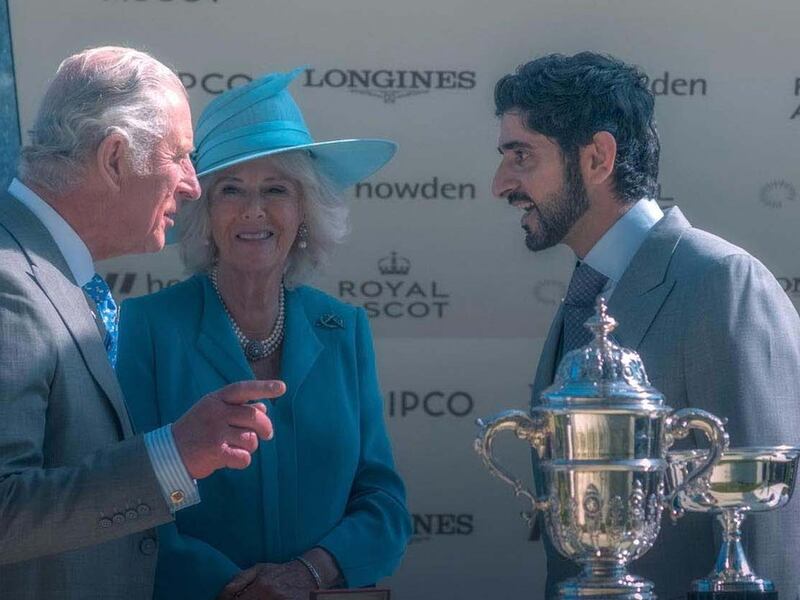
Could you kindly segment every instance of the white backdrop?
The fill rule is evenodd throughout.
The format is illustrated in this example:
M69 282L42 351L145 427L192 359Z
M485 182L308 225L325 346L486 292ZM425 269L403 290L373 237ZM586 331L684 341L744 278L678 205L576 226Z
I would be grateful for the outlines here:
M800 264L795 234L800 224L797 163L800 158L800 71L795 64L800 8L796 0L774 0L765 4L732 0L506 0L497 3L450 0L316 0L10 0L10 9L22 130L29 128L44 85L62 58L87 46L122 43L146 49L174 67L187 85L195 115L221 90L268 71L310 66L291 88L316 138L387 137L398 141L402 149L388 167L351 193L353 234L317 283L325 291L370 308L390 430L399 467L407 484L416 533L400 571L387 582L398 599L471 599L542 595L544 567L541 545L530 543L512 492L488 475L471 449L475 417L528 405L528 387L546 331L570 273L572 256L564 247L533 255L524 248L519 212L490 196L490 181L498 159L491 89L498 78L533 57L555 51L601 50L639 64L652 76L662 143L661 200L665 207L677 202L692 222L749 249L775 273L796 305L800 305ZM151 292L183 277L175 252L109 261L100 268L120 298ZM529 469L526 450L509 441L500 448L521 474ZM348 70L371 71L368 81L345 82Z

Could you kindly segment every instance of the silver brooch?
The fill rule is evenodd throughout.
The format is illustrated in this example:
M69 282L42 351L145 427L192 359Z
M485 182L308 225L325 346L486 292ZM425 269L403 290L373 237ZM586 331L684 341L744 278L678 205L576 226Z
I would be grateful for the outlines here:
M333 314L324 314L316 321L316 326L327 329L345 329L343 320L340 316Z

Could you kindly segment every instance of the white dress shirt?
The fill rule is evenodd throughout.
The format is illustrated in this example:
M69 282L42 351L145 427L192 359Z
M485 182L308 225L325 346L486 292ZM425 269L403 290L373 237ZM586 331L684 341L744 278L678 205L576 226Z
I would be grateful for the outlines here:
M92 279L95 273L95 269L92 257L85 243L70 225L55 209L19 180L14 177L8 189L9 193L27 207L40 221L50 234L65 260L77 285L82 287ZM170 424L144 435L144 439L148 454L165 498L172 511L187 507L198 503L200 498L196 483L188 473L176 447Z
M610 279L601 293L608 300L613 295L613 291L635 255L647 237L651 229L664 215L656 200L646 199L641 199L634 204L597 242L582 260L590 266Z
M20 181L14 177L8 189L9 193L27 207L41 222L51 235L65 259L78 286L83 286L93 278L95 271L93 260L87 246L71 226L60 215L56 210Z

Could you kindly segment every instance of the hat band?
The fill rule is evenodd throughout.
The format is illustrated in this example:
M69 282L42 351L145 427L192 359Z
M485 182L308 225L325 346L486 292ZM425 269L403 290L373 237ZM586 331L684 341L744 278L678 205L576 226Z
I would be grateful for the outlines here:
M215 129L230 119L240 114L245 110L279 93L295 78L303 71L305 67L300 67L288 73L277 73L267 78L262 83L256 82L230 90L218 99L214 100L204 112L197 125L195 133L196 138L203 139Z
M249 156L255 157L280 150L290 150L296 147L312 144L313 140L307 132L296 130L280 130L282 131L264 132L244 135L230 140L215 144L213 148L203 149L203 153L195 158L195 167L198 172L203 172L220 164L234 162Z
M194 156L194 160L198 161L211 150L216 148L221 144L254 136L261 134L281 134L285 132L292 132L298 135L305 136L308 141L302 143L312 143L313 141L307 129L304 124L293 121L267 121L247 125L225 132L198 142Z

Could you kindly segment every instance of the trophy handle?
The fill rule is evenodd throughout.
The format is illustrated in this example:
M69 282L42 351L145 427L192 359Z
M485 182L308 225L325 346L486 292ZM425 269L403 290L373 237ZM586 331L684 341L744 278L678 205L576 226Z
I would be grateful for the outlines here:
M529 501L532 507L532 512L523 512L521 515L528 525L532 528L537 509L543 511L548 507L547 501L538 501L530 490L518 479L498 462L494 459L492 448L495 435L503 431L513 431L519 439L527 441L541 457L545 443L545 432L543 426L523 412L516 410L508 410L486 420L477 418L476 422L480 429L474 443L475 450L479 455L490 472L495 476L512 487L517 497L523 497Z
M671 447L675 440L686 438L693 429L701 431L710 442L710 448L706 459L703 463L688 474L683 482L675 487L664 501L670 510L670 515L673 521L683 516L684 511L680 506L678 500L678 493L688 489L707 489L708 483L708 476L723 454L729 447L729 437L724 427L725 421L706 411L694 408L686 408L674 412L668 416L665 422L665 433L666 437L665 452Z

